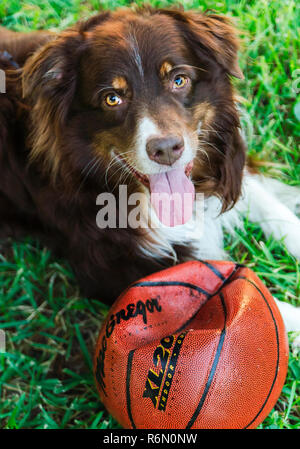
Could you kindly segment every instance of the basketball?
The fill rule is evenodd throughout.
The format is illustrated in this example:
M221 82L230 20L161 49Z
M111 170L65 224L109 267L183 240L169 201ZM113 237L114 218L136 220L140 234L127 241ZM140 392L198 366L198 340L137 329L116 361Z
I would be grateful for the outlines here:
M288 360L288 341L281 316L274 300L267 288L251 270L233 262L215 261L194 261L182 264L151 275L131 285L114 303L101 329L96 346L94 361L95 378L100 397L106 408L124 428L151 429L195 429L256 428L270 412L279 397L286 377Z

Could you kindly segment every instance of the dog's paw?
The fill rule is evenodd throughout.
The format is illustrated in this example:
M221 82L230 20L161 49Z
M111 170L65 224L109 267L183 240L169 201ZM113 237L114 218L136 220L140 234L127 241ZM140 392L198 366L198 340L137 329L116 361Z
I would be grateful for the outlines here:
M283 319L285 327L287 332L296 332L300 334L300 307L296 307L288 303L283 301L279 301L278 299L274 297L275 301Z
M285 229L286 234L284 238L284 243L286 247L290 254L292 254L296 259L300 260L300 241L299 237L300 233L300 221L297 217L297 221L294 223L288 223L287 221Z
M300 350L300 333L297 332L295 337L294 338L292 333L292 347L293 355L296 356L299 354Z

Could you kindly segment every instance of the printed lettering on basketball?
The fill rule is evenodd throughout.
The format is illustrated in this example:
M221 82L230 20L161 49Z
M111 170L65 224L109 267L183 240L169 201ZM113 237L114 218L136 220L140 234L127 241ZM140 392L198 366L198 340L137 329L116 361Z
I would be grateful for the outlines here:
M162 411L165 411L169 393L173 378L179 354L186 332L181 333L175 341L176 336L174 335L163 338L153 354L153 363L156 368L159 368L159 371L150 368L146 381L145 388L143 395L144 398L149 398L152 402L155 408ZM173 350L171 351L173 344L174 344Z
M161 312L162 308L159 304L160 296L158 295L157 297L148 299L145 301L140 300L135 303L129 303L126 309L122 309L109 317L105 329L105 333L102 338L101 347L97 359L96 379L100 388L101 388L105 395L106 394L105 390L106 386L104 379L105 377L104 364L105 360L105 356L107 349L107 342L113 333L116 327L123 321L127 321L141 315L144 324L147 324L147 313ZM160 354L157 354L157 357L160 357Z

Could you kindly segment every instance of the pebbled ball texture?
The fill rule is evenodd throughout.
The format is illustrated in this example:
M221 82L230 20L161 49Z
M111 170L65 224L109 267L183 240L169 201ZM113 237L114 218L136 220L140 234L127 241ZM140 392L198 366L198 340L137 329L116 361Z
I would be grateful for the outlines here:
M271 294L255 274L249 269L230 262L204 262L196 261L182 264L149 276L131 285L114 303L101 330L95 351L94 368L97 386L101 399L108 410L123 427L150 429L256 428L270 412L278 399L286 377L288 360L288 341L281 316Z

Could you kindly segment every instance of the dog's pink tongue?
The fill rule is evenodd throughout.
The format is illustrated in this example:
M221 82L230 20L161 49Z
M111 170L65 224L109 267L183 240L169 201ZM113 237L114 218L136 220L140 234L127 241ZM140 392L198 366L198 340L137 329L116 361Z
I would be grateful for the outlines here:
M149 175L151 195L151 203L153 206L159 219L164 225L172 227L183 224L190 220L193 212L193 206L195 194L194 185L186 175L184 168L179 168L167 172L153 175Z

